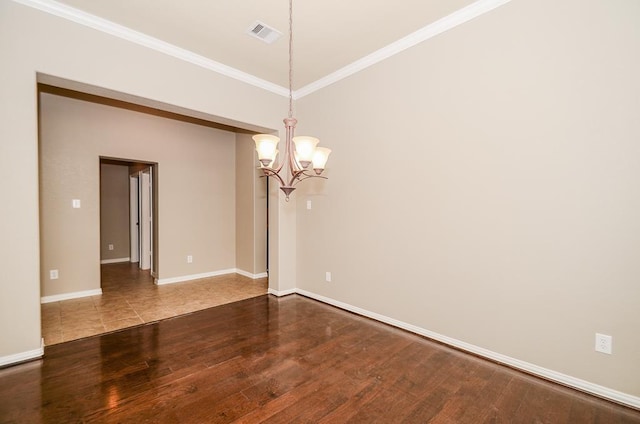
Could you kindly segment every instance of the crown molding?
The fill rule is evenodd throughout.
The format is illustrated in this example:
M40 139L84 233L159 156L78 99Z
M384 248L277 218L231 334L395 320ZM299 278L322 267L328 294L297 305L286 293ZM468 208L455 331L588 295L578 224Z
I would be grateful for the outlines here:
M289 95L288 89L250 74L147 35L110 21L52 0L11 0L13 1L80 24L140 45L166 54L220 74L285 97ZM484 14L512 0L479 0L418 30L411 34L352 63L293 92L294 99L299 99L367 68L427 40Z
M294 98L298 99L326 87L373 65L440 34L456 27L488 12L511 1L512 0L479 0L434 22L395 42L386 46L326 76L295 91Z
M223 75L288 98L288 89L226 65L212 60L192 52L110 21L52 0L12 0L15 2L74 22L120 38L157 51Z

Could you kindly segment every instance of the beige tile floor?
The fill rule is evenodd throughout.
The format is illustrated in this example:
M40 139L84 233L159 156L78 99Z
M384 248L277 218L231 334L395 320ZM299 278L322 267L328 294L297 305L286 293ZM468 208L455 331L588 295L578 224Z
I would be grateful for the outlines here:
M176 316L244 299L267 294L267 278L255 280L234 274L160 286L155 285L148 271L137 270L137 264L119 263L115 264L101 265L103 295L49 303L41 304L42 322L42 330L45 346L95 335Z

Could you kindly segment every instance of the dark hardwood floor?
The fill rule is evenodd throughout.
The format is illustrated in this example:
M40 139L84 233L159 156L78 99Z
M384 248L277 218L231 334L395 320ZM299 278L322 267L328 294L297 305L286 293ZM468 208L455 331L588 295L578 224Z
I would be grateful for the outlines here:
M126 423L344 423L425 423L640 423L640 412L577 392L457 351L408 333L293 294L284 298L262 296L205 310L155 323L47 347L44 359L0 370L0 423L64 423L87 422Z

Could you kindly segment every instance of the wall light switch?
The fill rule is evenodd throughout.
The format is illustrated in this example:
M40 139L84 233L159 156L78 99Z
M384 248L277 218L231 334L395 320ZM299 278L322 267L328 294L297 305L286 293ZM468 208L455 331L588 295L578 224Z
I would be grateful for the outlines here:
M75 208L80 208L81 206L81 200L79 199L73 199L72 202L72 207Z
M312 208L312 204L311 200L307 200L306 206L307 208L307 210L311 210Z
M59 278L59 274L57 269L53 270L50 270L50 278L51 280L55 280Z
M332 277L331 272L326 272L325 274L325 278L326 282L330 282L332 281Z

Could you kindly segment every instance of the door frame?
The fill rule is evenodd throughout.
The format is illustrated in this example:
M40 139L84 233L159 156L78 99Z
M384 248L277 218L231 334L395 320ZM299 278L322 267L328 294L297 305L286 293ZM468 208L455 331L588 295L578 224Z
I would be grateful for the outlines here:
M151 256L150 265L151 275L156 279L158 278L159 260L157 253L159 244L158 215L158 174L159 163L150 161L133 159L99 156L100 163L105 162L129 166L129 192L130 223L129 227L130 235L130 259L132 263L137 251L137 262L139 262L139 249L136 245L140 245L139 230L135 230L133 227L139 227L136 223L140 224L140 179L139 175L147 169L152 181L149 186L149 203L151 211L150 216L150 246ZM134 233L138 234L138 239L135 245L133 235ZM134 179L137 179L136 184L137 189L133 188ZM134 212L137 220L134 221ZM136 207L131 206L136 203Z

